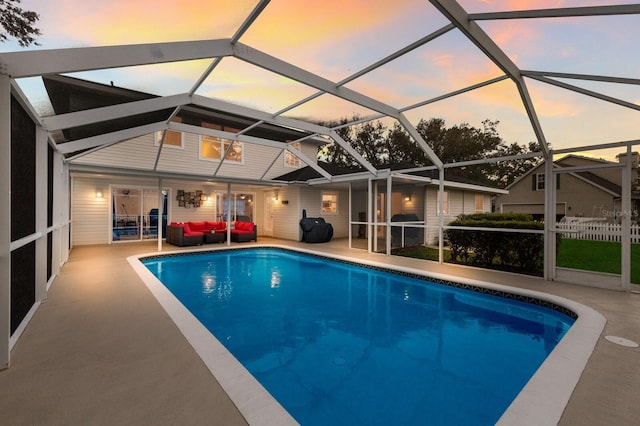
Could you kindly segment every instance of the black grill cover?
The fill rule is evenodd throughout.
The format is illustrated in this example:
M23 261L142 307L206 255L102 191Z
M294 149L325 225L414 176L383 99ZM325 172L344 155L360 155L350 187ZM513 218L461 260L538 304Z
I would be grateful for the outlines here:
M309 243L321 243L330 241L333 235L333 228L330 223L326 223L323 218L306 218L306 210L303 210L303 217L300 221L300 225L302 232L302 241Z

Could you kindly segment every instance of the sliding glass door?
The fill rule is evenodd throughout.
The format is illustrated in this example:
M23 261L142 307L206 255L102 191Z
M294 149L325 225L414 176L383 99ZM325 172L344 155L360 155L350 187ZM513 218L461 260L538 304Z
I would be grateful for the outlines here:
M254 194L246 193L231 193L231 198L229 199L226 193L221 192L216 194L216 210L218 213L218 220L226 221L229 207L231 211L231 221L241 221L252 222L254 219Z
M114 186L111 191L112 201L112 226L111 241L138 241L158 238L158 224L162 227L163 236L166 235L166 224L169 190L163 190L163 197L164 203L162 220L159 220L158 195L158 188L130 187L118 187Z

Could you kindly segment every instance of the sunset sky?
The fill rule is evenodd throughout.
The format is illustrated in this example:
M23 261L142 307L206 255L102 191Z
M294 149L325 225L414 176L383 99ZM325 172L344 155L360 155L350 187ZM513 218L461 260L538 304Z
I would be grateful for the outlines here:
M239 41L336 82L444 26L447 22L427 0L341 0L273 0ZM29 49L49 49L226 38L231 37L253 8L257 1L235 0L189 0L168 3L146 0L22 0L21 7L40 13L40 45ZM480 25L521 69L640 78L640 15L491 21L481 21ZM346 86L395 107L401 108L502 75L501 71L459 32L455 30L350 83ZM640 112L527 79L527 85L547 139L555 149L640 138ZM415 124L421 118L443 118L448 125L467 123L480 128L484 119L499 120L498 132L507 143L527 143L536 139L514 84L506 81L405 113ZM274 113L317 91L234 58L225 58L197 93ZM189 90L211 61L201 61L79 73L77 77L161 95L181 93ZM630 4L634 1L544 0L458 0L469 13L509 10L620 4ZM374 113L356 105L325 95L288 112L284 116L330 120ZM564 80L571 84L640 104L640 86ZM35 104L42 106L44 96L35 78L18 82ZM613 160L620 150L594 151L589 154ZM0 51L23 51L13 40L0 45Z

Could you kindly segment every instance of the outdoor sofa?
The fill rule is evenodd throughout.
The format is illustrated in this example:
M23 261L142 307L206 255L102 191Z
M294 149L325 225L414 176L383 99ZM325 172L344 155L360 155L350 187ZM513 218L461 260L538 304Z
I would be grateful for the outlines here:
M231 230L231 242L248 242L253 240L257 242L257 226L255 223L251 222L236 221L234 226Z
M167 227L166 238L166 242L180 247L213 243L225 242L227 234L226 221L211 222L207 221L190 221L182 223L173 222ZM231 233L231 242L242 242L257 241L257 225L252 222L235 221L232 225Z
M186 222L182 223L172 222L167 228L166 242L180 247L204 244L206 243L223 242L226 240L226 222L218 221L220 222L199 221L201 222Z

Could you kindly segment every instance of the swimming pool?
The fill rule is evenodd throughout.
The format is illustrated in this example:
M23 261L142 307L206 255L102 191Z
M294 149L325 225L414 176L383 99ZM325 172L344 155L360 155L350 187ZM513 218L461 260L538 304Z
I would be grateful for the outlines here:
M181 282L196 281L194 286L176 286L177 297L195 311L200 301L181 293L187 288L195 289L206 300L215 299L224 303L216 312L227 309L240 329L232 330L208 308L196 315L247 367L298 419L313 406L313 418L325 423L322 406L327 416L338 414L338 422L373 424L373 419L388 424L385 414L392 413L394 422L438 421L453 421L453 415L460 414L467 424L473 418L480 424L494 423L568 327L567 316L549 311L550 319L534 325L540 314L529 302L525 304L494 297L483 299L484 295L456 288L457 283L447 282L449 286L434 285L406 276L402 278L377 270L372 274L342 263L326 269L328 259L307 256L296 268L293 276L324 277L322 285L310 286L307 278L303 282L304 288L292 286L282 267L272 269L274 249L261 250L260 265L248 266L246 259L250 250L217 252L222 262L212 270L211 253L189 257L189 271L195 271L196 256L208 265L192 278L187 278L184 271L179 273ZM171 264L184 263L173 259L148 259L145 263L154 264L163 281L170 275ZM552 338L549 343L536 344L535 362L523 361L523 344L530 340L544 341L545 336ZM241 271L256 280L265 291L239 284L243 281L252 281L222 271L225 264L234 272ZM308 303L323 298L329 300L329 308L313 319L310 314L316 309ZM287 307L273 304L274 299L294 299L284 290L289 287L302 298ZM491 396L492 404L483 399L479 407L464 406L460 401L474 399L472 390L479 396ZM239 305L255 304L245 319L235 304L245 292L250 297ZM250 323L276 325L276 331L248 332ZM446 380L422 367L433 364L444 365ZM502 289L488 289L471 284L459 285L506 296ZM500 361L486 364L485 357L493 352L501 356ZM457 318L438 310L442 305L463 315ZM336 271L347 271L348 279L327 275ZM408 319L394 317L396 311L412 312ZM302 392L306 388L321 396L314 400ZM486 330L501 329L499 336L487 337ZM499 349L503 344L501 333L510 336L505 349ZM267 301L255 300L255 293L266 293ZM544 303L569 313L569 310L551 302ZM328 295L328 287L336 287L338 295ZM538 303L545 300L522 296L530 302ZM258 312L258 306L269 306L265 312ZM473 344L469 333L481 339ZM365 402L370 393L377 402ZM501 388L508 388L507 397L501 394ZM355 416L352 421L346 417L351 411ZM278 365L285 365L290 369L278 370ZM400 367L409 367L409 372L401 372ZM431 400L434 406L430 408L424 401ZM519 318L514 324L506 317ZM365 418L363 413L373 414L373 418ZM399 409L388 408L400 403ZM445 396L451 391L457 397ZM308 334L295 334L301 330Z

